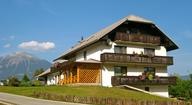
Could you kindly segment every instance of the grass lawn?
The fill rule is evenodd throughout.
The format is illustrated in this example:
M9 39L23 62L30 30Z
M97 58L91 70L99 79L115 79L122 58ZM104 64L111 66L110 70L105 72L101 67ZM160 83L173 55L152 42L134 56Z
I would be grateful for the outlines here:
M108 97L122 99L127 99L144 100L152 100L167 101L172 99L164 98L160 97L151 95L138 92L135 91L118 88L113 87L113 88L102 87L98 86L51 86L33 87L16 87L0 86L0 92L12 93L13 94L21 95L33 97L33 92L43 92L56 94L65 95L81 96L85 96L102 97Z

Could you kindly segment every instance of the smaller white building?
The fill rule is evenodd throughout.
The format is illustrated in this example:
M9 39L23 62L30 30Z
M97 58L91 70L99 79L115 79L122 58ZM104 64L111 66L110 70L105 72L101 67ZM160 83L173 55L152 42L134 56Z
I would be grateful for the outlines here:
M0 86L4 86L4 83L2 82L0 82Z

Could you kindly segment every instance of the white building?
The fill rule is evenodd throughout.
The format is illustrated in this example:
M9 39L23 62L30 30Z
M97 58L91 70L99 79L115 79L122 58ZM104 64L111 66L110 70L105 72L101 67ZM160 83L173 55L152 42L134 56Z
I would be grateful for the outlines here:
M144 19L140 17L131 15L120 20L108 27L92 35L88 38L79 42L78 44L74 46L65 53L58 57L55 61L60 60L66 60L61 63L55 63L51 68L50 73L44 73L44 76L47 76L47 84L85 84L100 85L109 87L121 85L127 85L131 86L151 92L156 94L168 97L168 85L175 84L175 77L168 76L167 69L168 65L173 65L173 57L167 56L167 52L178 48L176 44L167 36L152 22L148 20Z
M4 84L4 83L0 81L0 86L3 86Z

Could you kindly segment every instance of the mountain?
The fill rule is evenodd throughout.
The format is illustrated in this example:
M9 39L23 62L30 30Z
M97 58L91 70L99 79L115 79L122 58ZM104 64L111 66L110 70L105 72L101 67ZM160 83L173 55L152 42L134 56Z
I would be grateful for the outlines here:
M182 78L180 79L185 80L190 80L190 76L188 75L184 75L180 77Z
M3 79L5 79L9 77L10 76L17 76L18 78L22 78L24 74L26 74L30 77L32 77L33 72L37 69L41 68L46 69L50 67L51 65L51 63L47 61L34 56L28 53L24 52L14 52L16 53L9 54L5 56L1 56L0 59L0 80Z

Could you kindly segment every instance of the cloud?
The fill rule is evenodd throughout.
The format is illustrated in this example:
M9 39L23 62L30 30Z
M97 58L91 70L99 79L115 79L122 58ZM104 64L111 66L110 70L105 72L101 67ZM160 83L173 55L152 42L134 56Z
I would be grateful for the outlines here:
M34 41L30 41L28 42L24 42L18 45L18 47L24 49L28 49L36 51L44 51L52 49L56 46L55 45L53 42L42 42Z
M11 44L6 44L2 47L6 48L10 48L11 46Z

